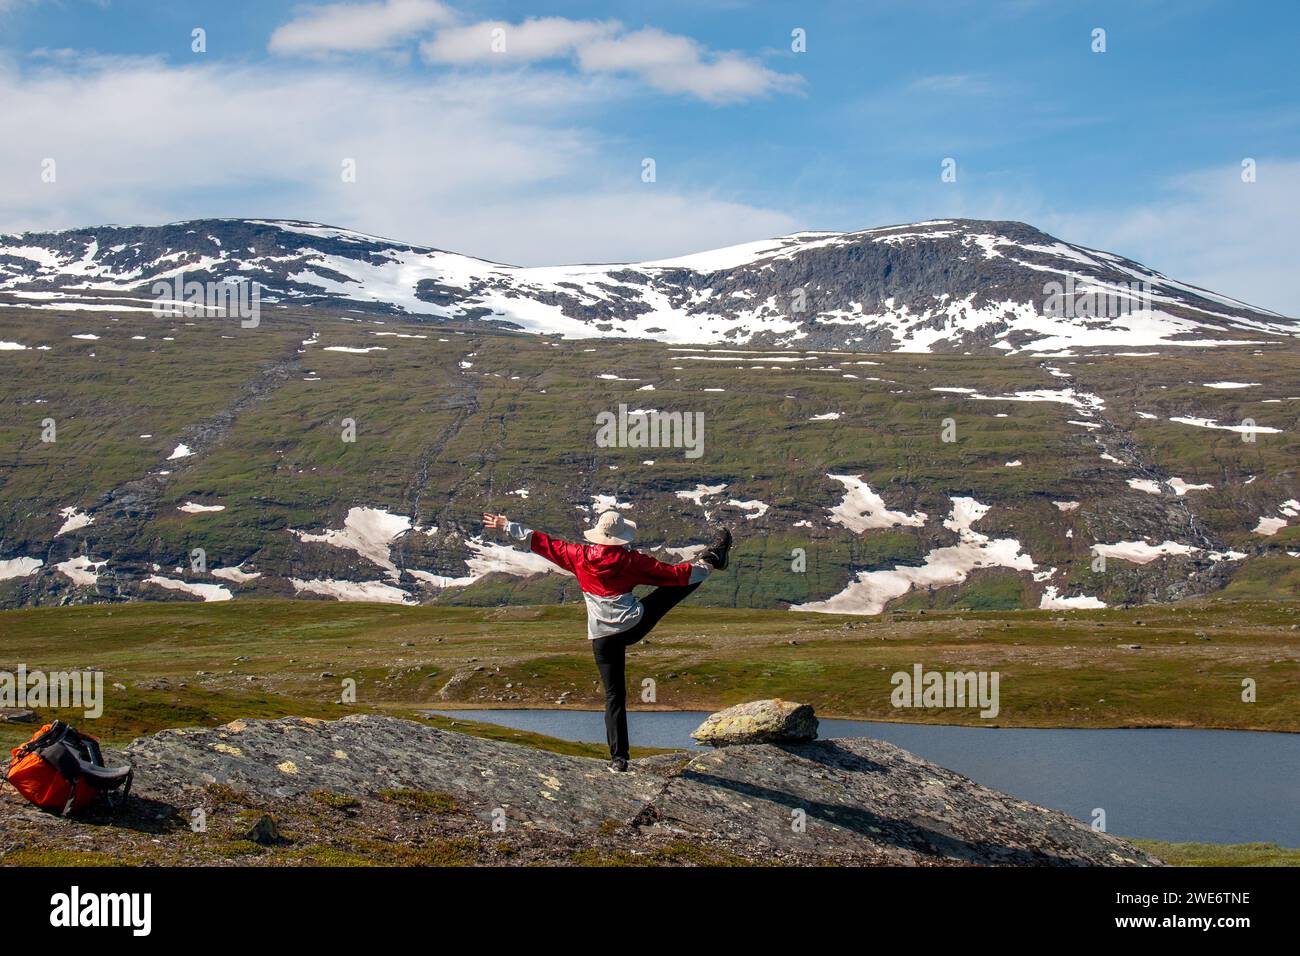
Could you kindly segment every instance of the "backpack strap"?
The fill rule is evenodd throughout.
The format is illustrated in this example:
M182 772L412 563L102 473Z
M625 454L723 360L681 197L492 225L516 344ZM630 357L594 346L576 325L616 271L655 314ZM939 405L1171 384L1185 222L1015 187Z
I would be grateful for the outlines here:
M61 812L61 816L67 817L73 808L77 792L78 779L71 779L70 789L68 798Z
M22 745L13 753L6 771L6 777L13 768L14 764L29 754L54 745L62 741L71 729L66 723L60 720L55 720L50 725L48 729Z
M118 812L126 802L130 792L133 780L133 769L129 769L125 776L125 780L120 791L105 791L103 795L108 804L110 811L114 813Z
M94 766L102 768L105 765L100 746L96 739L83 734L79 736L90 763Z

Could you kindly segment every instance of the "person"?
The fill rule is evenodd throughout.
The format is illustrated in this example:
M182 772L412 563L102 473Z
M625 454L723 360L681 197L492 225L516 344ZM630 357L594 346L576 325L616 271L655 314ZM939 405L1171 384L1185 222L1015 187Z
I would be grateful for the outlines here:
M693 561L669 565L631 547L637 526L617 511L605 511L584 534L589 544L573 544L521 525L502 514L483 514L484 529L506 532L511 538L526 543L530 550L576 576L587 607L587 632L605 694L605 723L611 758L610 772L628 771L629 743L626 712L625 649L645 637L670 610L697 589L711 572L726 569L732 541L731 531L721 527L712 544ZM639 585L656 585L655 590L639 599L632 589Z

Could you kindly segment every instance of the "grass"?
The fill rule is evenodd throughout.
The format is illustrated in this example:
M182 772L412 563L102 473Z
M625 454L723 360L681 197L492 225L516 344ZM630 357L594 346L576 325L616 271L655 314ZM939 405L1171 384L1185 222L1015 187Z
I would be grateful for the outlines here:
M1176 843L1148 840L1132 840L1136 845L1164 860L1172 866L1185 867L1253 867L1300 866L1300 848L1284 848L1271 843L1226 844Z
M751 699L778 696L812 703L821 715L893 720L891 675L919 663L931 670L997 670L1001 676L999 726L1116 727L1152 726L1300 731L1300 605L1274 602L1199 601L1181 604L1078 612L916 609L872 619L683 606L628 655L629 682L654 679L655 701L638 707L707 711ZM432 725L584 756L601 756L601 745L567 743L427 712L460 708L525 707L600 709L603 699L577 608L404 607L320 602L244 601L218 604L149 604L0 611L0 669L72 669L94 665L105 670L106 710L90 729L110 743L169 727L220 724L235 718L295 715L328 718L351 712L379 712L426 720ZM908 710L908 720L989 725L972 710ZM0 724L0 742L26 739L32 725ZM356 703L338 703L344 679L356 680ZM1242 680L1257 684L1257 703L1242 701Z

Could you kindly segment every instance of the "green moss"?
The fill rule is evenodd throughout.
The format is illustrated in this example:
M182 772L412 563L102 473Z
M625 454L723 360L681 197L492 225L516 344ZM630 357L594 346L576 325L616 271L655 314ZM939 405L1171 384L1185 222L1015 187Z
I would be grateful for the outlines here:
M325 790L311 791L310 797L319 803L332 809L343 810L351 809L359 806L359 801L354 797Z
M459 808L453 797L447 793L405 788L391 788L379 791L379 796L385 801L409 808L434 813L442 814L454 812Z
M311 845L285 853L286 860L309 866L334 867L369 867L385 865L382 861L368 857L362 854L332 846L320 845Z
M240 839L221 841L215 845L214 850L218 855L233 859L237 858L259 856L267 852L264 847L252 841Z
M753 866L757 861L726 851L718 850L701 844L684 841L675 841L663 846L655 847L643 853L634 853L629 851L589 848L577 851L570 858L575 865L587 867L701 866L714 867Z
M416 845L369 839L355 839L348 842L348 852L361 855L368 859L380 861L381 865L430 867L463 866L474 865L478 860L478 844L473 838L456 838L452 839L435 839L427 843Z

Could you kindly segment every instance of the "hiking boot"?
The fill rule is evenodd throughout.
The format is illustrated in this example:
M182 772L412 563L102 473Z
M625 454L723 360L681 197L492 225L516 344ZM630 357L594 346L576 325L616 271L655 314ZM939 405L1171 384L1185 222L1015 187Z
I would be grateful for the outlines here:
M722 570L727 567L729 554L733 541L732 533L725 527L720 529L710 547L700 554L700 559L716 570Z
M623 758L613 758L607 768L610 773L624 773L629 771L628 761Z

